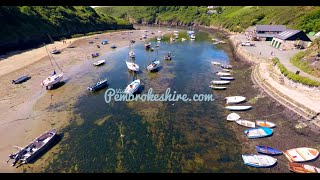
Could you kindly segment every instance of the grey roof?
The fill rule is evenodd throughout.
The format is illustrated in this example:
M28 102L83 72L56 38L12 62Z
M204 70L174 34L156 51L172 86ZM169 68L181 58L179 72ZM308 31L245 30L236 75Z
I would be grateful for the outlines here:
M257 33L256 36L259 37L264 38L269 37L273 37L277 34L261 34Z
M285 40L294 35L300 32L300 30L297 30L289 29L280 33L275 36L274 37L284 40Z
M284 25L256 25L256 31L284 31L286 30L286 26Z

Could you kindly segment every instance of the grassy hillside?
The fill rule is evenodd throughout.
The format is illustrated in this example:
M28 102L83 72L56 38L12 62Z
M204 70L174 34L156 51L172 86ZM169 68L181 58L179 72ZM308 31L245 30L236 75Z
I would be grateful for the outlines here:
M211 25L220 26L228 29L232 31L240 32L245 30L248 27L257 24L283 24L290 28L300 29L307 32L314 31L320 31L320 7L310 6L223 6L215 8L222 14L205 14L208 10L206 6L153 6L127 7L102 7L96 8L99 12L128 20L133 23L137 23L146 22L153 23L159 20L161 24L176 24L185 25L198 24L210 26Z
M95 31L102 31L112 29L123 29L132 28L132 24L125 20L104 14L98 13L92 8L88 6L2 6L0 9L0 23L2 26L0 29L0 53L11 50L22 49L36 45L42 44L44 42L49 42L48 33L54 40L64 37L69 37L75 34L82 34Z

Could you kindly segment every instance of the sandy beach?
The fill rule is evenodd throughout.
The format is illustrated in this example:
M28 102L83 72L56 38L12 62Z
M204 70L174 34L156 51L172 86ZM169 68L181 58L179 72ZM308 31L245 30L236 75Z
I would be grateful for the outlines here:
M92 63L91 53L96 52L103 54L113 50L109 47L114 44L119 48L129 45L129 38L139 42L141 35L145 32L142 30L129 30L95 35L70 39L66 39L67 43L57 42L47 45L48 50L55 48L62 50L61 54L53 55L50 54L63 70L64 78L61 87L51 91L47 91L40 84L44 79L50 75L53 71L48 55L44 47L30 50L23 52L13 52L1 57L0 66L0 82L2 82L0 89L1 96L0 103L0 116L2 117L0 121L0 162L6 162L10 153L18 151L14 146L25 146L35 138L45 131L54 128L58 129L67 125L71 115L73 115L72 108L78 97L85 92L90 82L90 78L85 79L81 79L81 83L77 77L77 75L89 72L80 72L76 67L83 66L88 66L88 58ZM33 164L27 166L41 173L41 164L46 162L49 156L60 148L58 144ZM0 163L0 172L23 172L27 170L20 168L12 168L10 164ZM21 84L11 84L11 80L18 78L25 73L31 76L31 79ZM101 44L102 39L107 39L110 43L106 45ZM148 38L156 36L148 32ZM66 48L71 45L75 45L75 48ZM54 65L58 74L61 71ZM96 48L98 43L101 48ZM89 41L95 42L89 45ZM94 59L99 61L99 57ZM73 82L77 82L76 86Z

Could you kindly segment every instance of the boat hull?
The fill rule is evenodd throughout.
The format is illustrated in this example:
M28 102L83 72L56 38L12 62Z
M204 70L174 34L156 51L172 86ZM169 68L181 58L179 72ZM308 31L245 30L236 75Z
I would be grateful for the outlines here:
M58 83L62 80L63 76L63 73L59 74L53 76L50 76L43 81L42 84L44 86L52 86Z
M273 130L270 128L262 127L258 127L260 128L254 128L248 129L244 131L244 134L246 134L248 138L252 139L257 138L267 137L272 135L273 134Z
M256 149L258 153L260 153L270 155L281 155L282 153L282 151L266 146L256 146Z
M315 166L304 164L295 163L289 162L288 164L289 170L297 173L320 173L320 168L315 167Z
M274 158L270 156L258 154L259 155L251 154L246 154L242 155L243 160L246 165L259 168L264 168L272 166L277 162L277 159Z
M226 106L225 108L228 110L239 111L243 111L248 110L252 108L252 106Z
M295 162L305 162L310 161L316 159L319 155L319 151L315 149L311 148L303 147L299 148L296 148L284 151L285 156L290 160L288 161Z

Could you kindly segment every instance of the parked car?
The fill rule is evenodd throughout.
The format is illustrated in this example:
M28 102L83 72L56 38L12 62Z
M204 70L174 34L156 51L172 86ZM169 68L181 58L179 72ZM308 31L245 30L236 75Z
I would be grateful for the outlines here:
M254 44L248 41L244 42L242 42L241 45L244 46L254 46Z

